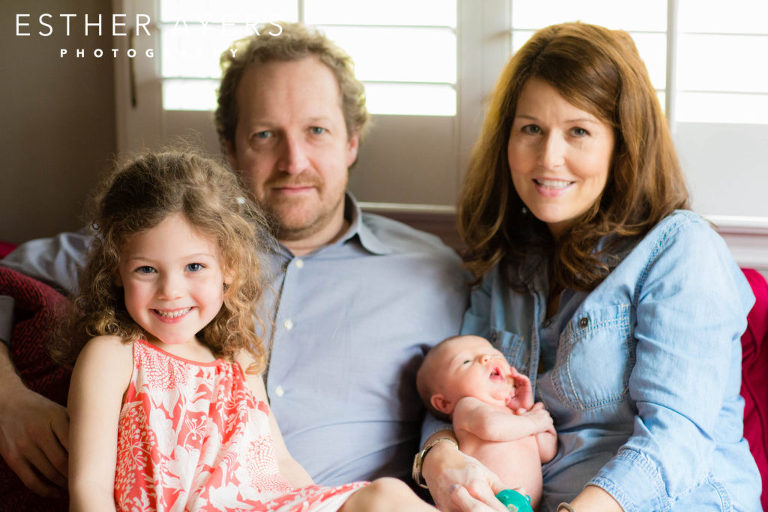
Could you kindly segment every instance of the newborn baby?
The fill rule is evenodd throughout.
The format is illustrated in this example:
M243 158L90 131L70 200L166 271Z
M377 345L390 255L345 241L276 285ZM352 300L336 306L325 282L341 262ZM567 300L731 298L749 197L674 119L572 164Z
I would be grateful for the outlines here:
M541 463L551 460L557 451L557 440L551 417L541 402L534 404L530 380L510 366L501 352L494 348L486 339L475 336L458 336L444 340L429 351L420 368L417 377L418 391L427 408L437 416L452 422L461 451L477 459L496 474L509 489L523 489L531 498L532 506L536 507L541 497L542 485Z

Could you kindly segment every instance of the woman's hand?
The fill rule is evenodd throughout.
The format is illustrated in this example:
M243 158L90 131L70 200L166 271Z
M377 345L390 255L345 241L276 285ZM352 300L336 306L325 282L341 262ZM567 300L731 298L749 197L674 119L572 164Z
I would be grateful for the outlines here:
M437 507L442 512L506 512L508 511L494 495L505 488L496 475L475 459L459 451L454 443L440 442L431 449L423 461L422 473Z

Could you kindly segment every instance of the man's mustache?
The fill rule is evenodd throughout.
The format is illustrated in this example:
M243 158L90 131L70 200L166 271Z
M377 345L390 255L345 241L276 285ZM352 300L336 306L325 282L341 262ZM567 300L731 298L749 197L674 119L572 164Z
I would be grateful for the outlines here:
M279 178L267 180L265 184L267 188L283 188L306 187L320 187L322 184L322 180L316 177L304 176L305 177L300 176L293 179Z

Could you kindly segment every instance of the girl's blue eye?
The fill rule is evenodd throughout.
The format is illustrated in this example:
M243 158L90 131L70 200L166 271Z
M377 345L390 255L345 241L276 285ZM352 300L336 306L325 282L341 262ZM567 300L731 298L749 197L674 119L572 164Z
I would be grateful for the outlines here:
M153 268L154 267L144 265L146 266L141 266L136 269L135 271L139 273L146 274L153 273L157 271Z
M186 266L187 270L191 272L198 272L198 271L203 269L204 267L202 264L198 263L191 263Z
M575 136L581 137L589 135L589 132L586 130L582 128L575 128L572 130Z

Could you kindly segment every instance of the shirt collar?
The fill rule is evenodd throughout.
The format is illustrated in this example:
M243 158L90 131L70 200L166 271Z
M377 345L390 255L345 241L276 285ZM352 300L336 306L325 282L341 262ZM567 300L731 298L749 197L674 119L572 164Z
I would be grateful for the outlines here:
M372 254L383 255L390 254L393 250L385 244L374 232L369 222L367 222L357 201L351 193L347 192L345 199L345 208L344 217L348 220L350 224L349 228L345 234L337 243L341 244L350 242L356 234L362 246Z
M312 253L314 254L331 247L335 247L350 243L357 239L364 249L373 254L380 255L390 254L393 250L385 244L374 232L372 228L363 216L362 211L357 201L351 193L345 192L344 218L350 223L347 231L336 241L332 244L324 246ZM294 257L289 250L281 244L279 244L279 252L290 259Z

